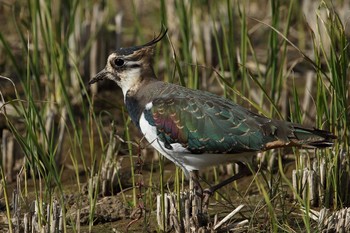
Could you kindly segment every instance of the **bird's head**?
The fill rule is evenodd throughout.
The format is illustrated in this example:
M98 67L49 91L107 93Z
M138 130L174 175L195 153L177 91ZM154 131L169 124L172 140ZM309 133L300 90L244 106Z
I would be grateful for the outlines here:
M140 84L143 79L155 78L152 63L155 44L160 41L166 34L167 30L162 30L159 35L149 42L143 45L126 48L120 48L108 56L106 67L93 77L89 82L90 85L101 80L105 79L109 79L116 82L123 92L124 97L128 91L136 87Z

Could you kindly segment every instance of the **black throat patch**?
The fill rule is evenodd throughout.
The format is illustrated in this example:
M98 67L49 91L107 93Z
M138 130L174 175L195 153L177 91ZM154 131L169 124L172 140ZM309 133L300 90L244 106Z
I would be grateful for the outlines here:
M142 105L141 107L139 101L135 100L137 99L133 97L128 95L128 93L126 94L125 103L126 107L128 112L131 119L140 130L139 120L143 110L143 109Z

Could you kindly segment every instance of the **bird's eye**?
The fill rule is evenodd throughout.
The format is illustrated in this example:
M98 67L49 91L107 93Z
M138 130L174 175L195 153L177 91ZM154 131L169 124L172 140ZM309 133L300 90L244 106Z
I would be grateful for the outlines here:
M123 66L125 62L124 61L123 59L117 58L113 60L113 64L117 67L119 67Z

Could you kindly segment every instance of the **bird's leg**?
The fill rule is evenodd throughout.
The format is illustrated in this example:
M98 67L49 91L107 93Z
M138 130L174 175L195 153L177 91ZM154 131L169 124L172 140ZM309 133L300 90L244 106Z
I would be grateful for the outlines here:
M220 183L209 188L204 190L204 196L203 200L204 208L207 208L209 203L209 199L216 191L224 186L233 182L234 181L244 177L253 173L251 171L246 165L242 164L244 163L238 162L239 165L243 165L242 170L240 168L240 171L236 174L229 178L221 182Z
M193 194L189 196L191 197L192 214L193 216L197 216L198 214L202 214L202 206L203 190L200 184L199 179L199 172L198 170L194 170L190 172L190 190L191 190Z
M192 219L198 226L207 226L208 222L208 216L207 212L204 212L202 202L203 204L203 190L200 184L199 179L199 174L198 170L194 170L190 172L190 189L193 193L191 196L190 194Z
M194 192L195 195L202 197L203 193L203 190L200 184L199 179L199 171L197 170L192 170L194 171L190 171L190 181L189 187L190 185L190 190Z

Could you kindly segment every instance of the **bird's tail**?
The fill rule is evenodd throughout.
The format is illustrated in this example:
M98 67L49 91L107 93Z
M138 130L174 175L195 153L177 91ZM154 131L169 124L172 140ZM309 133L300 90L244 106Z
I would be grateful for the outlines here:
M294 133L295 139L291 139L295 142L294 143L298 144L303 147L308 147L321 148L330 147L333 145L334 141L337 137L329 131L321 130L314 128L305 128L299 125L294 125Z

